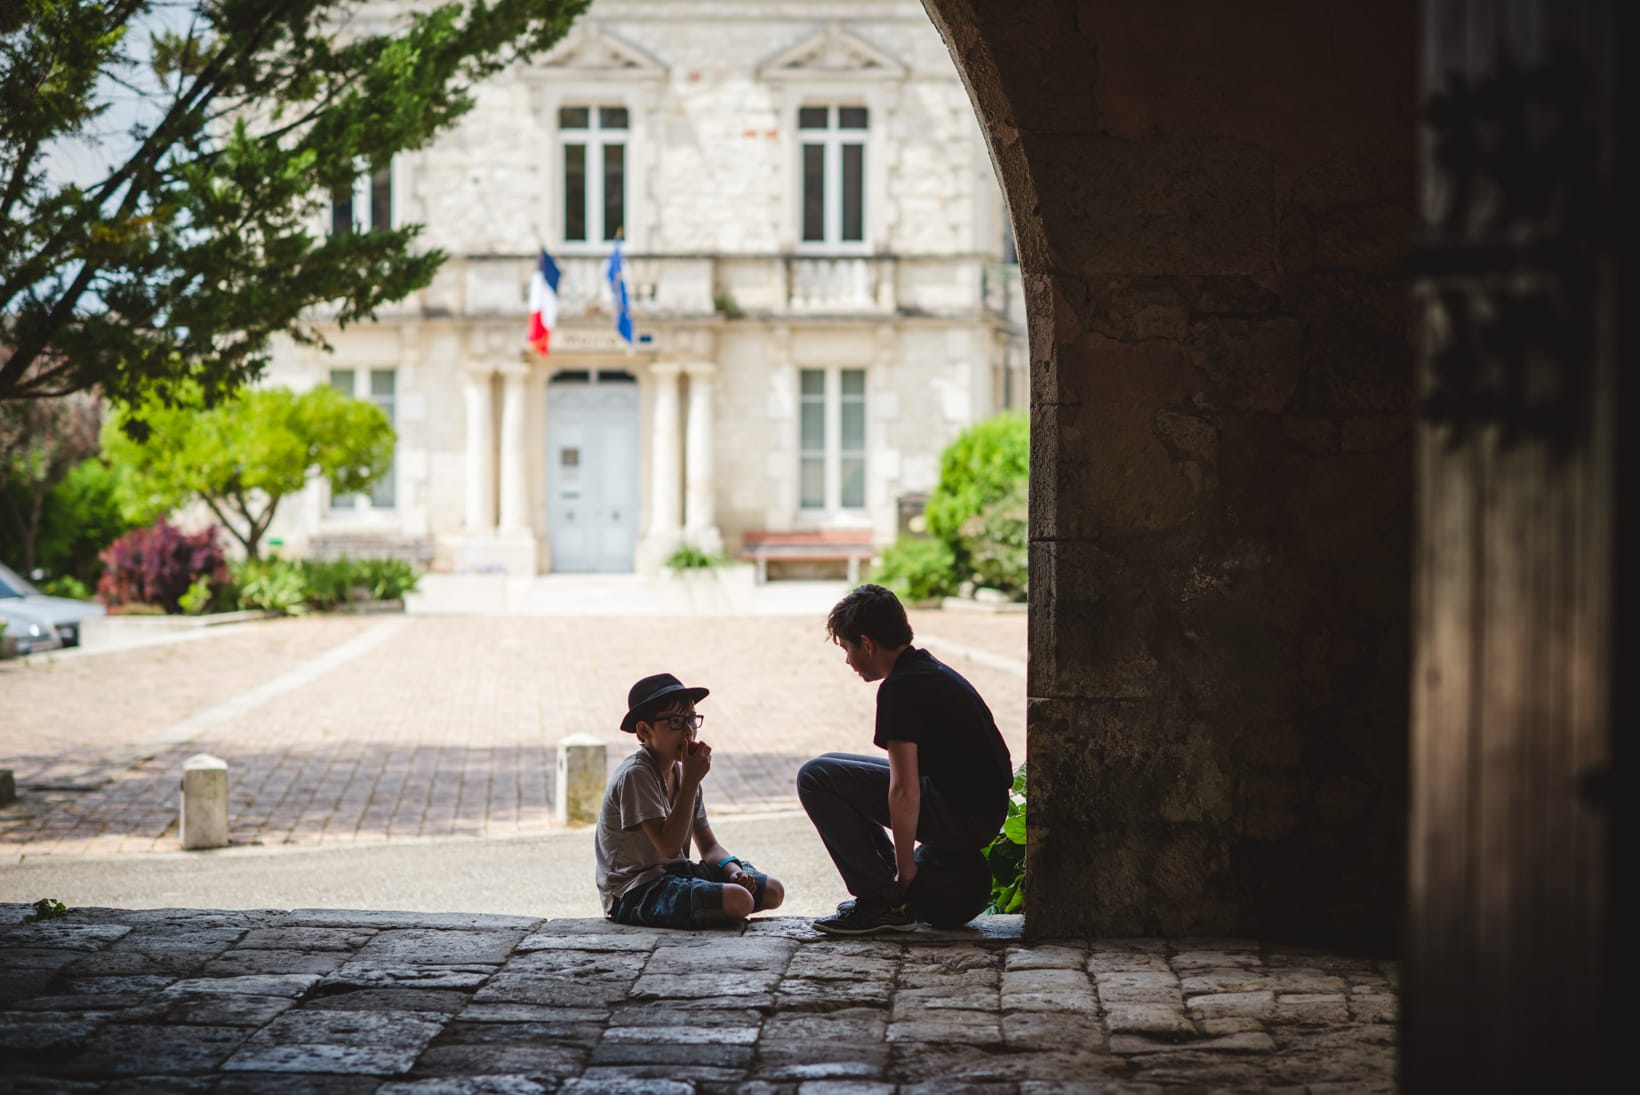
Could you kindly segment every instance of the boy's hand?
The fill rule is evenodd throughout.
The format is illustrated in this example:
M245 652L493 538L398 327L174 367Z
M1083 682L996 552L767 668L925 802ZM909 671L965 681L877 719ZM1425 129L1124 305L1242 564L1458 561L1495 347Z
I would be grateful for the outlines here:
M711 766L711 747L706 743L697 740L688 743L683 764L684 775L698 782L706 776Z
M750 873L746 872L738 865L732 864L726 873L728 883L739 885L750 893L755 901L757 894L757 890L755 880Z

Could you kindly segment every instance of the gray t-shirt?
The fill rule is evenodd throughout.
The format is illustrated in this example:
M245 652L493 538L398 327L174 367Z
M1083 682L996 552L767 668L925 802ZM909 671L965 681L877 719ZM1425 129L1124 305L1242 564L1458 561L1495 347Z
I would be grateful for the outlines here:
M595 840L596 880L606 917L613 915L616 898L663 875L666 864L687 860L690 837L707 822L703 794L697 786L692 827L674 856L662 856L642 827L646 820L665 820L677 797L666 793L662 764L641 747L618 766L604 794ZM673 788L682 786L680 770Z

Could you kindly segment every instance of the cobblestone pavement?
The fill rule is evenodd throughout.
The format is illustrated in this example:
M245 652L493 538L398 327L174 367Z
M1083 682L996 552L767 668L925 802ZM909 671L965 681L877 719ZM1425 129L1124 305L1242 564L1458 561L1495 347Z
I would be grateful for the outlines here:
M504 835L538 831L552 824L556 742L572 733L592 733L608 741L612 766L634 745L617 727L631 681L662 668L712 688L702 735L718 753L705 789L714 814L792 808L795 771L806 758L830 750L870 752L874 687L859 682L824 638L822 617L588 618L391 616L308 618L259 622L196 641L0 664L0 767L14 768L21 797L0 812L0 863L25 855L136 853L179 848L176 821L180 765L195 752L215 753L230 765L230 830L234 844L312 844L451 835ZM914 612L918 638L968 676L992 705L1017 764L1025 759L1025 617Z
M21 1093L81 1091L419 1093L707 1093L851 1095L954 1091L1008 1095L1192 1091L1387 1092L1395 1090L1396 976L1394 966L1241 940L1205 939L1020 942L1018 917L983 918L963 932L921 932L884 941L830 941L799 920L773 917L721 932L663 932L589 920L331 910L257 911L83 909L39 924L22 923L27 906L0 904L0 1087Z

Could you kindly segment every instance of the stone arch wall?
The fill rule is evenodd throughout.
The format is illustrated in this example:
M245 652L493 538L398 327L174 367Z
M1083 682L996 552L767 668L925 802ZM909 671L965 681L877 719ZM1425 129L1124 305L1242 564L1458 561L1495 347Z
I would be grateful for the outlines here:
M1030 312L1033 447L1028 930L1033 934L1254 933L1382 948L1398 933L1405 883L1413 358L1402 260L1416 210L1416 12L1410 0L1384 5L1280 0L1249 6L1189 2L923 0L969 86L1011 207Z

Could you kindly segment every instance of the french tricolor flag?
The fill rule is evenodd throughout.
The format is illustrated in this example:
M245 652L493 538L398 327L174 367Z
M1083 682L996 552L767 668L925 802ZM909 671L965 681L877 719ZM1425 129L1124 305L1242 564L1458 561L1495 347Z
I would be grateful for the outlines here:
M558 308L558 296L557 291L560 279L560 269L545 250L541 248L538 266L532 274L529 294L530 314L529 341L532 347L543 356L548 355L551 332L556 323Z

